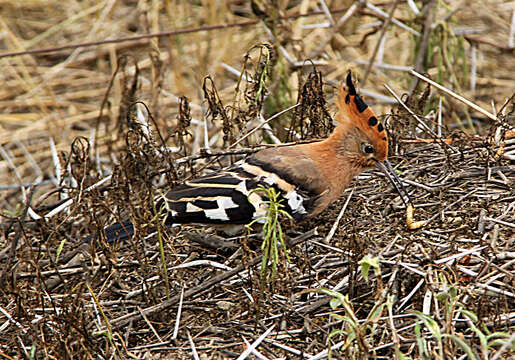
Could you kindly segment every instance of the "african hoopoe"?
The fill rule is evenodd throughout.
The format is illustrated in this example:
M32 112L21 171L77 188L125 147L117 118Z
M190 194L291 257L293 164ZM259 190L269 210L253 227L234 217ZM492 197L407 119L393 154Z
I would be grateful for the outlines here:
M172 189L165 197L158 200L157 209L166 209L164 216L166 225L191 223L212 224L246 224L267 214L264 193L254 191L258 186L273 187L279 194L285 209L296 222L317 215L340 197L353 178L365 169L376 166L383 171L398 190L400 190L394 179L402 186L386 159L388 154L388 144L386 132L374 113L356 92L350 71L346 80L347 90L341 85L336 103L339 110L337 117L339 123L329 138L319 142L282 147L264 149L218 172L185 183ZM126 222L114 224L104 230L108 241L122 240L131 237L134 232L132 224Z

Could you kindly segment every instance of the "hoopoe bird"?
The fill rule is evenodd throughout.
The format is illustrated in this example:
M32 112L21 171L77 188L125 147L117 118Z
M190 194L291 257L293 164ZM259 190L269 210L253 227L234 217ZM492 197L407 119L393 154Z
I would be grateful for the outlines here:
M195 224L228 225L247 224L266 215L267 207L265 194L253 190L261 186L275 189L284 208L296 222L319 214L341 196L353 178L366 169L377 167L384 172L402 197L401 188L408 195L402 184L387 161L388 151L388 142L385 129L372 110L356 92L350 71L346 79L346 88L341 84L336 102L338 109L337 118L338 124L330 136L319 142L266 149L259 151L229 167L175 187L164 196L158 199L156 208L161 210L166 225L183 224ZM133 236L134 228L130 222L116 223L104 229L108 242L125 240Z

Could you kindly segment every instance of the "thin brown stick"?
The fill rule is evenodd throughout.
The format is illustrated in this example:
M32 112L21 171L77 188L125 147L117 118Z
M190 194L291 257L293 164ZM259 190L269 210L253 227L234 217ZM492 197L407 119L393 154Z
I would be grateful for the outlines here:
M330 33L318 47L309 54L307 58L310 59L317 58L323 51L325 47L334 36L339 30L356 12L364 7L364 2L360 1L357 5L354 3L340 19L332 28Z
M425 81L458 100L468 106L488 117L490 119L497 122L498 121L497 117L484 109L468 100L449 89L420 74L413 70L408 71L413 75L424 81Z
M426 5L424 10L428 12L427 13L424 25L424 29L423 34L414 68L416 72L421 72L425 70L424 67L424 60L426 56L427 52L430 35L432 28L433 17L434 11L434 0L430 0ZM410 87L409 94L413 94L414 91L418 85L418 78L413 80L413 81Z
M379 38L377 42L373 52L366 69L362 82L361 86L364 86L368 78L371 69L373 64L374 64L375 57L376 57L383 38L384 38L386 31L393 17L393 15L397 7L399 1L397 0L393 3L393 4L388 15L388 18L384 21Z

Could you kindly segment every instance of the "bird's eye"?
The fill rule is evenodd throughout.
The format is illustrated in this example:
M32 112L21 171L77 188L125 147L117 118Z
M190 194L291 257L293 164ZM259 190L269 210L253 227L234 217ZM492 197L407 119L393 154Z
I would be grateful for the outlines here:
M364 153L369 154L370 154L374 153L374 149L371 145L364 143L366 144L362 144L362 148Z

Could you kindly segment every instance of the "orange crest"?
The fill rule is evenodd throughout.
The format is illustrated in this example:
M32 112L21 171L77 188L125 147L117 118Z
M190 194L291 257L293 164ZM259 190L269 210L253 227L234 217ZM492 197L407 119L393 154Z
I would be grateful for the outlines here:
M352 80L351 72L349 71L346 80L347 89L342 85L339 92L337 104L339 109L338 118L339 123L348 128L352 126L356 127L366 134L375 150L375 158L379 161L383 161L387 158L388 152L388 144L386 132L384 127L378 119L373 111L363 100L357 93Z

